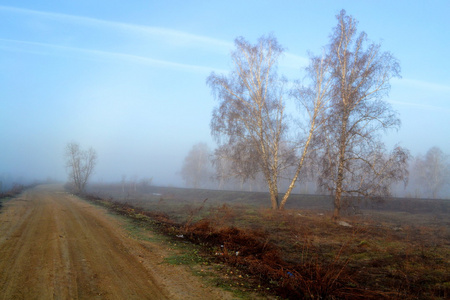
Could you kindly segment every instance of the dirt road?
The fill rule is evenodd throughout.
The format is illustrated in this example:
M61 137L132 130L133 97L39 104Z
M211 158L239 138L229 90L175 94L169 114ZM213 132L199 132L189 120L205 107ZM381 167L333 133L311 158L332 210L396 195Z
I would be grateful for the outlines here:
M45 185L26 191L17 198L6 203L0 213L0 299L231 299L230 295L221 290L209 287L203 287L203 283L182 267L173 266L162 262L166 253L163 245L137 240L129 237L118 219L108 215L104 209L95 206L63 191L61 186Z

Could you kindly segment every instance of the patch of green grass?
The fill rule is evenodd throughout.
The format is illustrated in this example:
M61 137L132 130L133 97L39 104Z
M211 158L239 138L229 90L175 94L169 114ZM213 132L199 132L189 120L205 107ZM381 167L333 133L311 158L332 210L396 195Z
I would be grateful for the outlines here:
M171 238L162 234L157 232L152 226L152 223L147 223L133 219L128 218L124 216L119 215L115 215L122 220L123 224L123 228L127 231L130 236L135 239L149 242L160 243L170 243Z
M218 287L224 290L232 293L234 297L245 300L250 299L255 299L255 294L262 288L256 289L247 285L248 284L243 283L235 282L237 281L229 278L227 279L220 277L214 276L210 278L209 283L214 286Z
M168 263L174 265L185 265L189 266L203 264L207 264L208 262L206 259L201 256L200 256L196 250L187 250L187 252L177 253L165 258L164 260Z

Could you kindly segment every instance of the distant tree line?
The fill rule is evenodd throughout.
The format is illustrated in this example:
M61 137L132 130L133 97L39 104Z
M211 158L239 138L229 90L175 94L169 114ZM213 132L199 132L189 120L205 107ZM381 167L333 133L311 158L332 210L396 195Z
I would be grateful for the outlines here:
M193 146L184 160L180 174L185 183L186 187L226 190L234 190L262 192L267 192L269 191L262 176L256 176L253 179L243 180L239 177L235 176L230 168L229 162L225 159L221 160L220 164L215 160L214 151L211 151L204 142L200 148L198 144ZM432 198L436 199L445 198L450 198L450 156L445 154L439 147L434 146L428 150L425 155L419 154L408 161L408 184L401 183L393 184L392 189L392 196L398 197L415 198ZM328 194L323 192L317 182L318 180L316 172L311 172L312 166L307 166L305 172L304 176L297 181L295 190L293 192L299 194ZM188 163L191 159L196 160L197 151L201 149L204 153L198 154L202 157L207 157L209 158L200 165L201 171L191 172L192 163ZM286 190L288 187L288 182L282 178L279 183L280 190Z
M222 189L229 180L240 181L242 186L247 182L263 183L270 194L270 202L273 209L283 209L294 188L314 179L316 190L333 196L334 211L333 219L339 218L343 202L353 199L378 199L392 195L392 185L399 182L408 183L410 151L397 145L389 152L381 140L381 132L399 128L401 120L386 100L390 89L390 79L400 76L400 65L392 54L381 50L381 45L368 40L366 33L357 31L357 21L343 10L337 16L337 23L330 36L329 44L324 47L320 55L311 54L303 81L289 82L277 72L278 61L285 51L274 36L263 36L253 45L240 36L235 41L235 49L231 55L231 71L227 74L212 73L206 80L218 102L212 114L211 131L219 147L210 153L205 144L196 144L185 159L181 174L188 186L199 187L212 176ZM427 177L427 189L436 196L443 183L428 174L435 172L431 170L422 176ZM424 170L423 165L431 166L432 158L427 157L416 160L419 169ZM287 102L294 103L298 109L294 114L287 110Z

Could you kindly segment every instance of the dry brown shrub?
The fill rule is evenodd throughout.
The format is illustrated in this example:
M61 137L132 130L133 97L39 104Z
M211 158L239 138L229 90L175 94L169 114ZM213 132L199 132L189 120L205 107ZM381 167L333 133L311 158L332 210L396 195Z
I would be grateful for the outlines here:
M210 219L211 221L214 225L214 227L219 228L226 227L234 224L234 220L237 214L236 209L236 208L230 206L224 203L220 206L216 207L213 207L210 212Z

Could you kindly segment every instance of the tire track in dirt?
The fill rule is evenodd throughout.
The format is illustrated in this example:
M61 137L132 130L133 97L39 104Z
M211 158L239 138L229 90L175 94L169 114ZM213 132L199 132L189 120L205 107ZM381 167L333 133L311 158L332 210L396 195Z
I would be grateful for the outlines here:
M59 186L40 186L24 193L20 197L6 203L0 215L0 299L203 299L226 299L231 297L222 291L203 288L201 282L191 276L186 270L162 264L162 246L130 239L116 221L103 210L65 192Z

